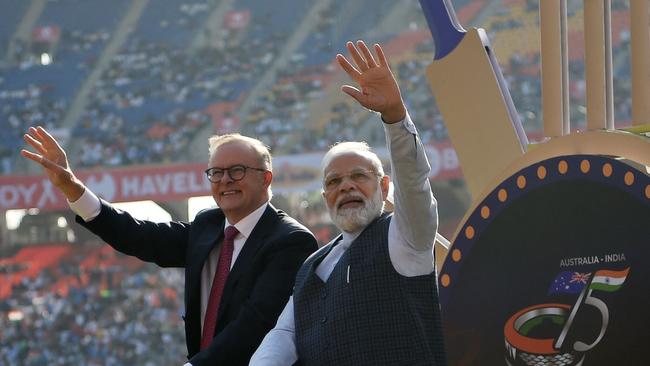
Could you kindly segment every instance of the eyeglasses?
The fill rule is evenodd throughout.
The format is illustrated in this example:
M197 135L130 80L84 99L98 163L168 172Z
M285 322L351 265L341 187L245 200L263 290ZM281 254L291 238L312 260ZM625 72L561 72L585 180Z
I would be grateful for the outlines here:
M336 174L328 175L324 180L324 191L329 192L336 190L343 182L344 178L349 177L354 183L358 184L362 184L366 183L371 180L373 176L380 177L381 175L375 172L367 170L355 170L345 174Z
M248 169L264 172L268 169L263 169L251 167L243 165L234 165L228 168L216 168L216 167L205 170L206 175L209 181L213 183L219 183L223 178L226 172L233 181L237 181L241 180L245 177L247 168Z

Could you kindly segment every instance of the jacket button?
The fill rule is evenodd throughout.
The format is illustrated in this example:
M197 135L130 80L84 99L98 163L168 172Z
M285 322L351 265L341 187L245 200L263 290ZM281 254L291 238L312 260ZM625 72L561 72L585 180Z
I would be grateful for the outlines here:
M327 322L327 317L323 317L321 320L321 324L322 322L323 324Z
M321 293L321 298L324 299L327 297L327 293L324 289Z

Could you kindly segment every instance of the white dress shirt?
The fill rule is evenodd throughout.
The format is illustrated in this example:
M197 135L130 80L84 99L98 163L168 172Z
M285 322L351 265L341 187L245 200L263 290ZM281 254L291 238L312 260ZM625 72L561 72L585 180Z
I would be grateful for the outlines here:
M201 303L200 307L201 315L201 333L203 330L203 325L212 284L217 268L221 245L216 245L210 252L201 272ZM234 225L239 232L234 240L234 246L232 259L230 269L234 266L236 260L244 245L254 228L268 206L268 201ZM73 212L80 216L86 222L90 221L99 215L101 208L101 204L99 198L87 188L80 198L74 202L68 202ZM224 229L231 225L226 217L224 224ZM183 365L186 366L191 366L190 362Z
M428 177L430 168L425 152L413 123L408 113L403 121L392 124L384 124L388 149L390 153L392 174L394 186L394 214L389 225L388 244L391 262L398 273L408 277L431 274L434 270L434 256L433 247L438 225L437 204L432 194ZM250 361L250 366L290 366L298 360L296 345L293 298L291 297L277 321L276 326L268 333ZM325 283L338 261L359 233L344 233L341 240L320 263L315 272Z
M201 333L203 330L203 326L205 315L213 281L217 266L221 245L216 245L211 251L203 267L201 275ZM233 255L231 263L231 270L234 265L238 256L242 249L245 242L248 238L267 207L268 201L234 225L239 231L234 240L234 246ZM226 218L224 225L224 229L231 225Z

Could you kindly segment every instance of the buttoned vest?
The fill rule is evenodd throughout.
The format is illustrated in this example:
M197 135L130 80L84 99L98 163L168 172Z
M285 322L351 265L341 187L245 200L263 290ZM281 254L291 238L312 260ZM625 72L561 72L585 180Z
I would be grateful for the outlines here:
M374 365L429 365L442 366L446 364L435 273L413 277L405 277L396 272L389 257L388 244L388 229L392 215L382 215L365 229L342 256L325 284L315 273L317 266L336 243L332 243L318 251L304 263L297 275L293 296L297 349L301 366L329 365L345 366Z

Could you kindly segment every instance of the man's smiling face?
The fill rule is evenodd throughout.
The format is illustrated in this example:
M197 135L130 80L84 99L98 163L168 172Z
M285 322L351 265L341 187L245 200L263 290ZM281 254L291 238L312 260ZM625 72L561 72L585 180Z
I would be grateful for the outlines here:
M234 224L252 212L269 199L268 188L271 183L272 175L271 171L262 171L246 168L244 177L240 180L234 181L229 173L225 171L220 182L211 184L211 189L214 200L223 211L230 223ZM261 157L257 151L245 142L236 140L225 143L217 148L210 158L209 167L214 168L227 169L237 165L265 170Z
M348 232L355 232L362 229L381 214L384 200L388 189L388 177L384 176L380 178L371 162L365 155L349 152L334 157L324 169L323 194L332 220L339 229Z

